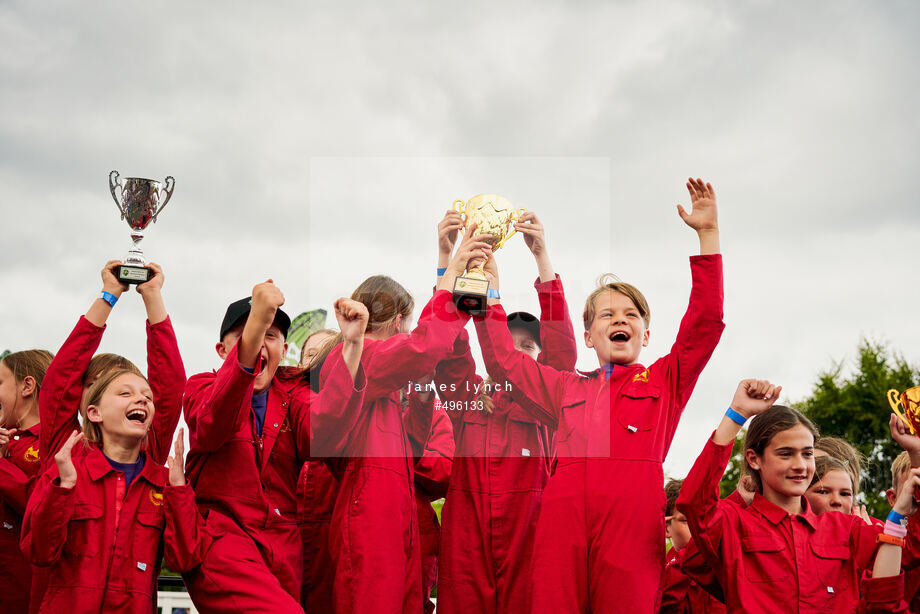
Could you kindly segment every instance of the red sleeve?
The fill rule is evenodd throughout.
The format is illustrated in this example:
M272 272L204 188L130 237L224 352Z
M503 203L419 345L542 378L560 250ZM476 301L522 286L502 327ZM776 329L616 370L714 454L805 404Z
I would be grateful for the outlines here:
M438 395L443 402L442 407L451 421L457 422L461 421L464 411L469 409L482 382L482 378L474 372L476 367L470 348L468 332L463 328L458 336L451 354L437 365L434 378Z
M426 376L434 372L437 364L452 351L456 339L468 319L468 315L456 309L452 301L450 291L437 291L424 309L414 330L408 334L399 334L374 344L374 351L366 361L362 358L368 378L368 385L365 397L369 400L380 398L407 385L408 381Z
M78 419L79 410L83 389L83 378L90 362L99 345L105 328L96 326L81 316L77 324L52 361L45 374L39 394L40 423L39 450L42 472L50 465L54 465L53 457L61 448L73 430L80 430Z
M675 505L687 518L693 540L699 551L712 567L717 577L721 568L720 548L725 521L724 517L726 509L733 509L731 504L719 505L719 482L731 457L732 443L721 446L714 443L710 436L703 451L694 464L682 485Z
M186 383L186 376L175 333L169 317L163 321L153 325L147 322L147 353L149 382L154 396L155 406L155 415L152 426L152 436L148 438L150 457L158 464L165 464L171 448L173 435L181 415L182 405L182 398Z
M433 425L433 416L435 397L433 393L427 401L423 401L415 390L410 390L407 396L408 403L403 414L403 420L414 458L419 459L423 456Z
M904 599L904 574L903 569L898 576L894 576L878 578L872 578L870 572L865 572L861 579L860 592L861 596L859 612L867 614L909 614L908 605Z
M908 531L904 546L902 550L902 569L906 571L912 570L920 566L920 514L914 514L908 517L908 523L907 527Z
M545 365L541 365L521 352L515 350L510 332L507 326L507 317L501 305L494 305L488 308L487 317L474 319L487 371L494 381L510 383L514 391L527 399L531 403L521 403L522 407L544 423L554 428L558 425L559 414L568 384L577 374L569 372L562 372Z
M21 550L32 563L39 566L49 566L60 558L67 536L68 523L74 512L74 488L65 489L51 482L58 477L55 466L51 471L44 473L40 478L27 504L20 541Z
M560 278L557 274L555 279L547 282L540 282L538 277L534 285L537 291L541 310L540 320L541 346L542 350L537 361L562 371L573 371L577 360L577 344L572 323Z
M0 498L19 514L22 515L25 511L28 489L31 478L22 471L17 465L7 458L0 458Z
M424 452L415 465L415 479L417 487L424 491L430 500L438 499L446 496L450 478L455 447L452 424L445 411L441 410L440 404L435 400L431 430Z
M676 387L674 397L677 409L682 410L688 401L699 376L712 354L720 339L725 326L723 320L723 291L722 260L720 254L691 257L692 286L688 308L680 324L676 340L669 355L676 364L676 376L671 384Z
M363 365L359 365L354 381L342 357L342 344L338 344L330 353L322 367L320 392L312 397L308 419L310 431L310 452L312 457L323 458L340 456L349 433L354 427L366 398L368 380ZM316 436L318 432L321 436L318 440Z
M189 427L190 452L210 452L216 450L238 432L251 412L251 401L255 378L261 366L257 367L255 372L249 373L240 366L238 358L237 344L231 350L220 369L215 373L205 373L194 376L188 380L183 401L186 421Z
M191 486L166 486L164 493L166 504L166 519L164 556L166 564L169 568L181 573L185 573L200 565L209 547L211 539L206 530L204 521L197 508Z

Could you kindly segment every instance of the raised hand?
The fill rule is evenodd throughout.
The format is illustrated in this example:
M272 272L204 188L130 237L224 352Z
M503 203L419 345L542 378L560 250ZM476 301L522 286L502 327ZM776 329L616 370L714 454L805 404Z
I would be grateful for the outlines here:
M686 185L691 199L691 213L687 212L681 204L677 205L679 215L687 225L699 232L707 230L718 230L718 217L715 192L710 183L705 182L701 179L689 178Z
M116 275L116 269L124 263L117 260L109 260L102 270L101 274L103 285L103 291L110 293L119 298L122 293L128 290L128 285L120 282Z
M18 431L16 428L8 429L0 427L0 458L6 458L8 451L8 445L10 441Z
M186 484L186 480L184 470L184 429L179 427L174 446L174 455L167 458L167 463L169 470L169 484L172 486L182 486Z
M892 437L898 444L903 449L908 452L911 459L911 465L915 467L920 467L920 437L912 433L909 428L896 414L892 413L889 422L889 426Z
M783 387L776 386L765 380L745 379L740 382L731 403L731 408L745 417L751 417L762 413L774 405Z
M347 298L342 297L335 301L334 306L335 313L339 328L342 334L343 341L348 342L360 342L365 333L369 317L369 313L367 308L363 303Z
M445 262L448 260L458 237L458 233L464 226L462 215L456 210L450 209L446 211L444 216L438 225L438 242L439 256L445 256Z
M164 284L164 276L162 268L156 263L150 262L145 266L152 271L152 275L148 281L136 286L136 291L143 296L149 294L156 292L160 292Z
M866 523L866 524L871 526L873 522L871 518L868 514L867 509L865 505L853 505L851 512L851 514L858 517Z
M904 516L909 516L916 512L917 508L917 503L914 498L914 495L920 485L920 468L911 468L907 478L900 491L896 501L892 507L893 511Z
M447 270L439 283L439 289L452 290L455 278L461 276L467 268L468 264L477 260L484 260L492 256L492 246L485 240L491 238L489 234L476 234L477 224L473 223L470 227L447 266Z
M255 324L261 325L266 329L273 323L277 310L285 303L284 296L280 289L274 284L272 278L253 287L251 309L249 320L253 320Z
M538 257L544 253L546 249L545 234L544 226L533 212L527 210L514 224L514 228L523 235L525 243L535 257Z
M72 447L83 438L83 433L76 430L74 430L62 447L54 457L60 478L60 486L66 489L70 489L74 487L77 481L77 473L72 461Z

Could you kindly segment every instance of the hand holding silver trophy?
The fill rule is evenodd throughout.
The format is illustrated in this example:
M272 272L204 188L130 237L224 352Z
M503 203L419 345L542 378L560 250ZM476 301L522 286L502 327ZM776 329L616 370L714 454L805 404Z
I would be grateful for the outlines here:
M146 267L147 262L139 245L144 236L144 231L151 222L156 222L158 216L171 198L174 189L175 179L171 176L166 177L164 182L149 179L132 177L121 179L118 172L114 170L109 175L110 191L121 214L121 219L126 220L132 230L131 237L133 244L123 265L118 267L116 275L120 282L131 284L140 284L150 280L151 270Z

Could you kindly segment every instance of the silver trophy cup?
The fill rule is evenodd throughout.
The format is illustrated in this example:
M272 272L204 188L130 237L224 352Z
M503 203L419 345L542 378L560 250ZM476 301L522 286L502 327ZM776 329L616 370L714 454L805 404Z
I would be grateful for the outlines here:
M172 176L166 177L165 182L142 178L132 177L121 179L118 172L113 170L110 174L109 179L111 193L121 214L121 219L126 220L131 228L131 237L133 244L123 265L118 267L117 276L121 282L129 284L140 284L149 280L152 271L146 267L147 262L139 245L144 236L144 231L151 222L156 222L158 216L172 196L175 182Z

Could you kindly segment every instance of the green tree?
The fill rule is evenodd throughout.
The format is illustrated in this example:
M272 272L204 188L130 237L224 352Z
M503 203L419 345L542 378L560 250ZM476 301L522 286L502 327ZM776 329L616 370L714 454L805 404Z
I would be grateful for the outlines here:
M892 461L902 451L891 438L888 425L891 409L887 400L887 391L893 387L901 391L920 383L920 370L882 344L863 339L858 345L854 371L845 375L845 361L836 362L829 370L820 373L809 396L792 405L811 419L822 435L842 437L868 458L867 466L863 468L860 499L867 507L869 514L877 518L886 518L889 507L884 495L891 482L890 469ZM729 466L720 484L723 497L733 492L741 473L743 431L735 443Z

